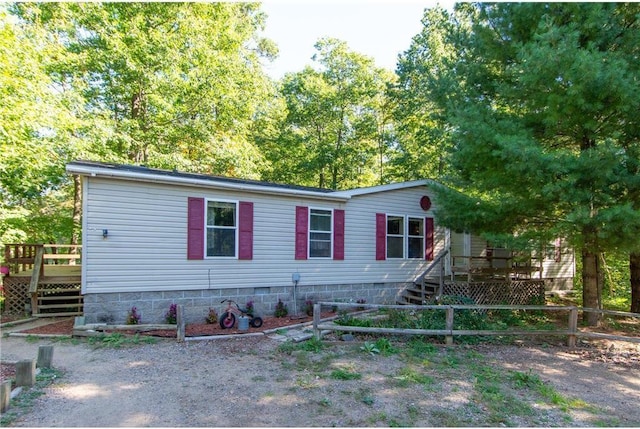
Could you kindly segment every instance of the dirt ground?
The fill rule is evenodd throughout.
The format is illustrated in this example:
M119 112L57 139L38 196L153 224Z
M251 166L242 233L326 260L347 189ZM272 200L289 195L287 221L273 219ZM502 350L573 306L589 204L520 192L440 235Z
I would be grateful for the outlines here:
M11 427L223 427L436 426L640 426L640 345L620 342L581 342L578 348L571 350L559 344L479 345L434 346L430 354L412 360L404 353L388 355L364 353L362 342L326 341L327 346L320 352L307 351L300 347L283 348L282 343L264 335L240 338L180 342L162 337L156 343L116 348L95 347L84 340L79 341L6 337L1 338L1 360L10 361L36 357L39 344L54 344L53 366L62 373L60 379L45 389L45 394L35 399L33 406L13 420ZM565 397L580 399L584 405L565 410L535 398L530 391L515 390L511 399L496 405L481 399L477 387L480 373L514 373L534 374ZM521 411L514 397L531 404L531 410ZM360 375L352 379L334 376L339 372ZM515 410L513 415L500 416L499 408Z

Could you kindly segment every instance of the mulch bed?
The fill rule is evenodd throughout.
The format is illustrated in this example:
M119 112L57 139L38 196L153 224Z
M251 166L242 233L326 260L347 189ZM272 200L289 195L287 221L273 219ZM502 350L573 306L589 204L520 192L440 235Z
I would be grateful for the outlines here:
M222 329L219 324L195 323L187 324L185 331L186 337L209 336L252 333L263 332L276 329L285 328L295 325L313 321L312 317L306 316L286 317L278 318L271 316L267 316L263 317L263 325L259 328L249 327L249 331L241 331L236 328L230 329ZM20 332L25 334L40 335L45 334L52 335L66 335L71 336L73 332L74 319L67 319L30 329L26 329ZM176 337L176 330L156 330L154 331L141 332L140 334L161 337ZM324 312L320 315L323 319L337 315L331 312ZM136 332L134 328L130 331L119 331L120 333L133 334Z

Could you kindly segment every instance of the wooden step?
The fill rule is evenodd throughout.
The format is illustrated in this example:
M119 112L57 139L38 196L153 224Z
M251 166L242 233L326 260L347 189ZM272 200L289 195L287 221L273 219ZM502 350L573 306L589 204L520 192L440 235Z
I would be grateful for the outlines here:
M38 296L38 301L54 301L67 300L82 301L84 297L77 295L75 296L71 295L68 295L64 296Z
M83 303L64 303L62 304L54 304L38 305L38 310L51 309L72 308L81 308L83 307Z

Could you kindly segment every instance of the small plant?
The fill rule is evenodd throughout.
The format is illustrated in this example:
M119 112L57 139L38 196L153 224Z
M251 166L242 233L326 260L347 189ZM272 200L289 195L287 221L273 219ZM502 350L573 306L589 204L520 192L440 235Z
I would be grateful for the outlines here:
M342 380L357 380L362 378L362 374L343 369L337 369L333 371L332 371L330 375L331 379Z
M395 348L387 338L378 338L375 343L375 347L384 355L389 355L393 354L398 353L398 349Z
M214 324L218 323L218 315L215 309L211 308L209 308L209 310L205 320L207 324Z
M165 315L165 321L169 324L177 324L177 305L174 303L172 303L169 308L168 312Z
M279 318L286 317L288 314L288 310L286 304L283 303L281 299L279 299L274 312L275 317Z
M140 324L141 316L138 312L137 307L133 306L129 312L127 317L126 324L129 325L135 325Z
M313 301L309 300L306 300L304 306L304 311L307 316L313 316Z
M254 316L254 302L251 300L246 303L246 310L245 310L247 314L248 315L252 317Z
M368 353L373 356L373 355L378 354L380 353L380 349L377 347L375 343L365 342L363 346L359 348L366 353Z

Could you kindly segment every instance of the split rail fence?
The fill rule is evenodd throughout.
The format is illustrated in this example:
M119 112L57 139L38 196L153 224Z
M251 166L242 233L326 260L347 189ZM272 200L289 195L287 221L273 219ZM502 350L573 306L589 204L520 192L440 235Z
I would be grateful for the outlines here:
M640 343L640 337L625 336L596 332L590 332L579 329L578 322L579 312L586 312L640 319L640 314L608 310L603 310L570 306L547 306L501 305L387 305L329 302L320 302L313 305L313 330L315 338L320 340L324 331L331 331L354 332L372 334L443 336L445 336L446 345L452 345L454 336L499 336L512 335L519 336L556 335L567 336L567 346L575 347L577 337L596 338L634 342ZM322 306L350 308L354 307L374 310L385 309L390 309L422 311L427 310L444 311L446 316L444 329L410 329L371 327L345 326L332 323L321 323L320 316ZM549 312L568 312L568 321L566 329L542 330L511 329L505 330L478 330L454 329L454 319L456 310L515 310L532 311L537 310Z

